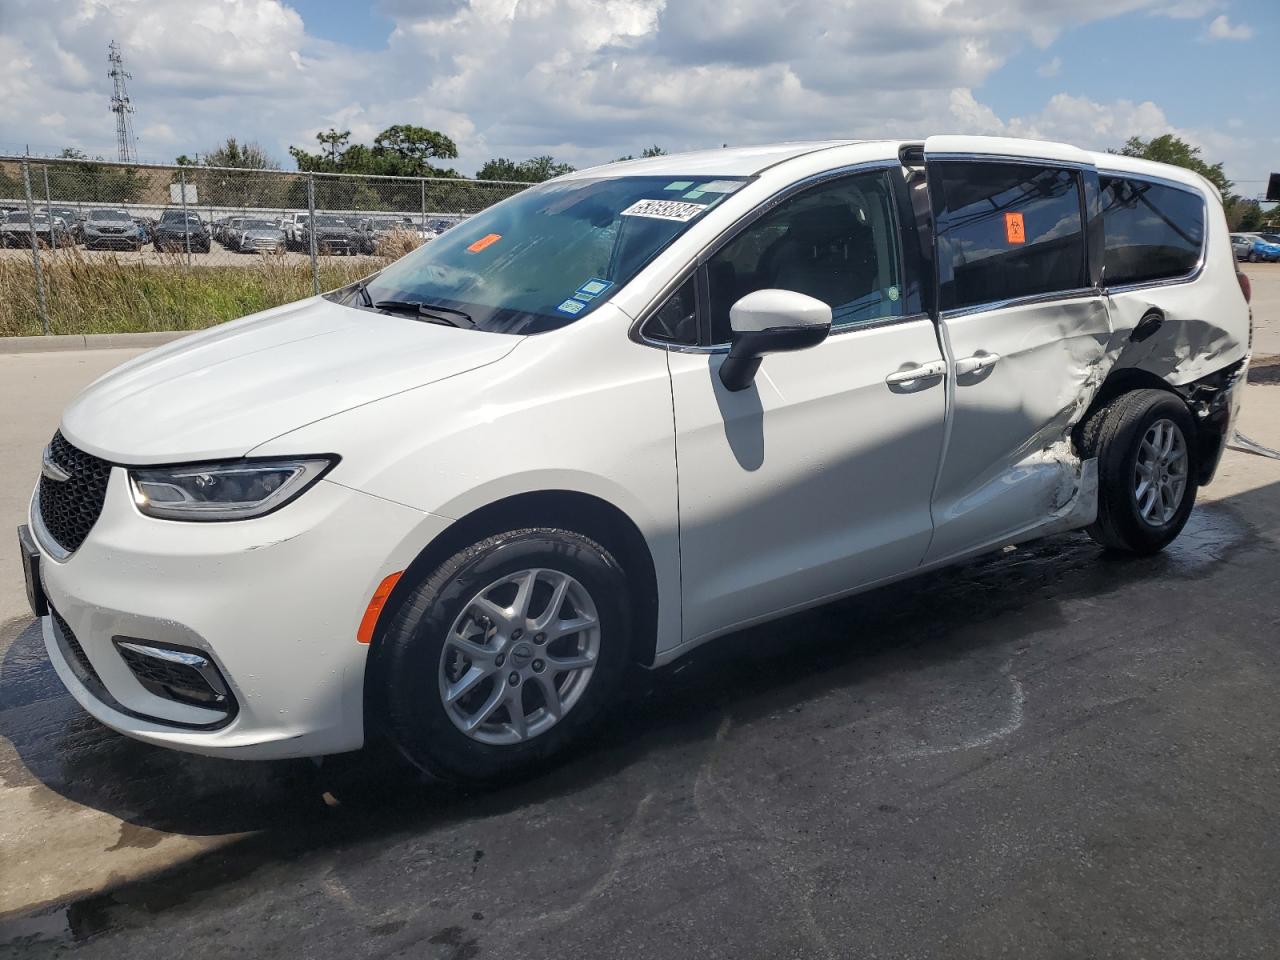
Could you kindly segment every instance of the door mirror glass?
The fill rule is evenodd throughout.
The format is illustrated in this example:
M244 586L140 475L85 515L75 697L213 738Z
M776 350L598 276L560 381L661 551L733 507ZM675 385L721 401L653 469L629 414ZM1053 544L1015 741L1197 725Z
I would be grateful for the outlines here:
M726 388L732 391L742 390L751 384L765 354L805 349L821 343L829 334L832 323L832 311L829 305L808 295L784 289L764 289L750 293L735 302L730 310L730 324L732 331L732 346L720 369L720 377Z

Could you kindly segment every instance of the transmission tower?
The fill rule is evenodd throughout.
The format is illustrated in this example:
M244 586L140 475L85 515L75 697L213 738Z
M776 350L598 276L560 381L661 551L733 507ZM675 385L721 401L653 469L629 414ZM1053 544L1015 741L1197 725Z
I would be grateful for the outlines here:
M136 158L137 150L132 126L131 115L134 111L127 92L126 81L132 76L124 70L123 59L118 43L111 41L109 45L109 54L108 59L111 66L109 74L113 81L113 94L111 100L111 110L116 116L118 159L123 162L133 162Z

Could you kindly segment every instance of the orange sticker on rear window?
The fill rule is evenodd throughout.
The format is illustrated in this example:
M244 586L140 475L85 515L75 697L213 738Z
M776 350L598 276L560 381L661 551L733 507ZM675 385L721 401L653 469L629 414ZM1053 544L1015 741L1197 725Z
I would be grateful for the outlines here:
M1009 212L1004 214L1005 220L1007 244L1025 244L1025 230L1023 214L1019 212Z
M482 251L501 239L501 234L490 233L474 242L466 248L469 253L477 253Z

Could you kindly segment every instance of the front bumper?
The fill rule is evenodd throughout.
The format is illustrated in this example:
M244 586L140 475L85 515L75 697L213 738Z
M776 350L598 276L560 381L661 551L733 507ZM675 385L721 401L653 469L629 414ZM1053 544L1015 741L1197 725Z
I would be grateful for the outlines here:
M363 681L367 648L355 641L358 624L376 587L387 574L406 568L423 545L448 526L447 520L323 480L281 510L255 520L221 523L184 523L144 517L133 505L124 468L114 467L109 481L103 511L84 544L64 562L57 562L42 545L41 577L51 606L74 636L68 639L52 615L42 619L43 636L53 668L78 702L97 719L121 733L155 744L211 755L263 759L319 755L357 749L364 741ZM236 706L232 715L160 696L145 687L120 654L118 637L204 653L224 678Z

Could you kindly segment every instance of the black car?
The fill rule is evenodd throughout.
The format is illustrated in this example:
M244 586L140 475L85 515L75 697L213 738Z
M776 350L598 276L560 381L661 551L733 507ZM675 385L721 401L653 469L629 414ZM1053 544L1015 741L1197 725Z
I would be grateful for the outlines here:
M208 253L211 248L211 236L207 227L197 214L189 213L185 214L180 210L165 210L152 229L152 240L157 251L185 252L189 245L192 252Z
M314 231L316 250L318 254L343 254L354 255L359 251L361 244L361 233L357 230L355 221L341 216L326 214L317 214L314 219L305 226L299 228L299 237L303 251L310 248L312 231Z

